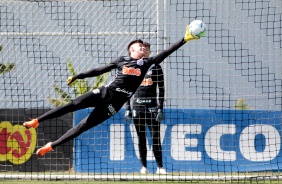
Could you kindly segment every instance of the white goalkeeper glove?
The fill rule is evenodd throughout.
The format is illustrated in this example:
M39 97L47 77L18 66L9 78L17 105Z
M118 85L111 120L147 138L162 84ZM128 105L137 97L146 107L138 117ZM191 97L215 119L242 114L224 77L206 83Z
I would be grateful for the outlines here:
M126 110L124 117L125 117L127 123L128 122L129 123L132 119L132 114L130 110Z
M161 122L163 119L164 121L164 117L162 109L158 109L157 116L156 117L156 121Z

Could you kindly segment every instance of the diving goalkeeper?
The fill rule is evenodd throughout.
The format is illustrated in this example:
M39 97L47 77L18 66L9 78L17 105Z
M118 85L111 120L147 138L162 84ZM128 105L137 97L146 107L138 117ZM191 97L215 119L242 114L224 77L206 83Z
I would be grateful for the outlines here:
M69 85L78 79L82 79L90 77L94 77L110 71L117 68L117 74L112 82L109 84L93 90L78 97L68 104L55 108L36 118L22 124L27 128L36 128L45 120L59 117L67 113L90 107L95 107L88 117L84 118L79 124L73 127L58 139L53 142L50 142L37 150L36 154L39 158L51 151L58 146L77 137L82 133L99 124L106 120L115 114L120 110L127 100L129 100L141 84L147 72L151 67L152 65L156 65L162 62L163 60L190 40L199 39L199 37L194 37L190 34L189 27L187 26L184 38L175 43L154 57L144 58L145 50L142 40L135 40L129 43L127 48L129 57L127 56L123 56L116 59L107 65L90 70L68 78L67 83Z

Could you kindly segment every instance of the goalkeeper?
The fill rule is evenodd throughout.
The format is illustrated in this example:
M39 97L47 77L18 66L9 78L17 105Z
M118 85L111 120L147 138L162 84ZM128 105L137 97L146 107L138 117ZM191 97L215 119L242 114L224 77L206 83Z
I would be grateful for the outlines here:
M138 89L135 93L132 99L133 103L133 118L138 138L138 143L141 165L142 163L142 167L140 171L141 174L148 174L147 165L146 128L146 124L147 124L151 134L152 138L152 145L153 151L156 161L158 167L156 173L157 174L166 174L165 168L163 168L162 157L161 143L160 136L160 123L164 118L162 111L163 111L164 95L164 80L163 71L160 65L155 65L148 71L143 81ZM130 104L130 99L126 103L126 107L125 118L127 122L130 122L132 118L132 114ZM143 43L145 50L145 58L149 57L150 53L150 44L146 42ZM157 86L159 90L158 97L158 104L157 101Z
M127 48L129 57L127 56L123 56L116 59L107 65L90 70L68 78L68 86L75 81L75 80L98 76L117 68L117 73L114 79L110 84L101 87L82 95L65 105L52 109L39 117L23 123L26 128L36 128L45 120L59 117L67 113L90 107L95 107L88 117L84 118L79 124L73 127L58 139L53 142L50 142L37 150L36 154L39 158L51 151L58 146L79 136L80 134L101 123L109 118L119 111L127 100L131 98L142 82L147 72L153 64L158 64L183 45L190 40L199 39L199 37L193 37L190 33L188 26L187 25L185 37L183 38L155 56L147 58L143 58L145 53L142 40L135 40L129 43Z

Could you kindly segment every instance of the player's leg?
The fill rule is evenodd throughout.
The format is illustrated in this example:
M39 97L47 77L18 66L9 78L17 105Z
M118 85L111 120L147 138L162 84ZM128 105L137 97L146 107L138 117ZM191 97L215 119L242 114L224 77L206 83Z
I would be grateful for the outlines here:
M156 121L156 115L155 113L151 113L147 115L147 121L146 121L152 137L152 145L153 151L156 161L158 168L156 174L166 174L166 172L164 168L163 169L162 152L161 142L160 133L160 122Z
M98 104L101 103L101 97L100 93L93 93L92 91L87 93L86 93L73 100L69 103L65 105L58 107L55 108L49 111L37 118L33 119L30 121L24 122L23 126L24 126L27 128L37 128L39 124L45 120L54 118L59 117L67 113L75 111L81 109L89 107L94 107Z
M147 168L147 156L146 133L146 126L144 113L138 112L133 117L134 123L136 130L138 138L138 144L140 159L140 161L142 165L142 167L140 171L141 174L145 174L148 173Z
M82 133L97 125L101 123L110 117L112 116L110 114L109 116L107 109L104 107L99 107L96 107L89 116L83 119L80 123L69 130L63 135L60 138L53 142L48 143L37 151L36 154L39 158L40 157L51 151L58 146L71 140L78 136Z
M152 138L152 145L153 151L158 167L163 167L162 162L162 153L161 149L160 132L160 124L159 122L155 120L154 115L153 117L152 113L148 113L147 117L148 117L147 121L146 122L150 131Z

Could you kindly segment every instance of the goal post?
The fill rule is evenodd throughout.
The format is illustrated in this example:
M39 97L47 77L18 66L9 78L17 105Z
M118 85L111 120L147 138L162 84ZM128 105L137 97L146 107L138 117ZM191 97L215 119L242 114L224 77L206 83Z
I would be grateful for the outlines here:
M169 181L246 180L280 180L281 159L282 87L282 39L281 31L282 5L281 0L242 1L180 0L88 0L43 1L29 0L5 0L0 2L0 178L19 179L114 180L164 180ZM69 87L65 81L70 75L105 65L118 57L127 55L126 47L130 41L139 38L151 44L152 57L184 37L187 25L198 18L207 25L207 33L203 38L189 42L165 59L161 65L164 71L165 89L164 119L160 125L160 132L163 166L169 174L156 175L157 166L152 147L152 137L148 128L146 133L147 141L147 167L150 174L144 175L139 173L141 167L137 133L133 122L127 123L124 117L124 106L117 114L101 124L87 131L41 158L37 158L35 154L36 150L49 142L57 139L72 127L88 116L92 109L85 109L43 122L38 129L27 130L21 126L23 122L39 116L58 105L68 102L79 95L78 90L87 92L96 85L108 84L115 76L115 71L111 71L106 77L85 79L81 81L81 86Z

